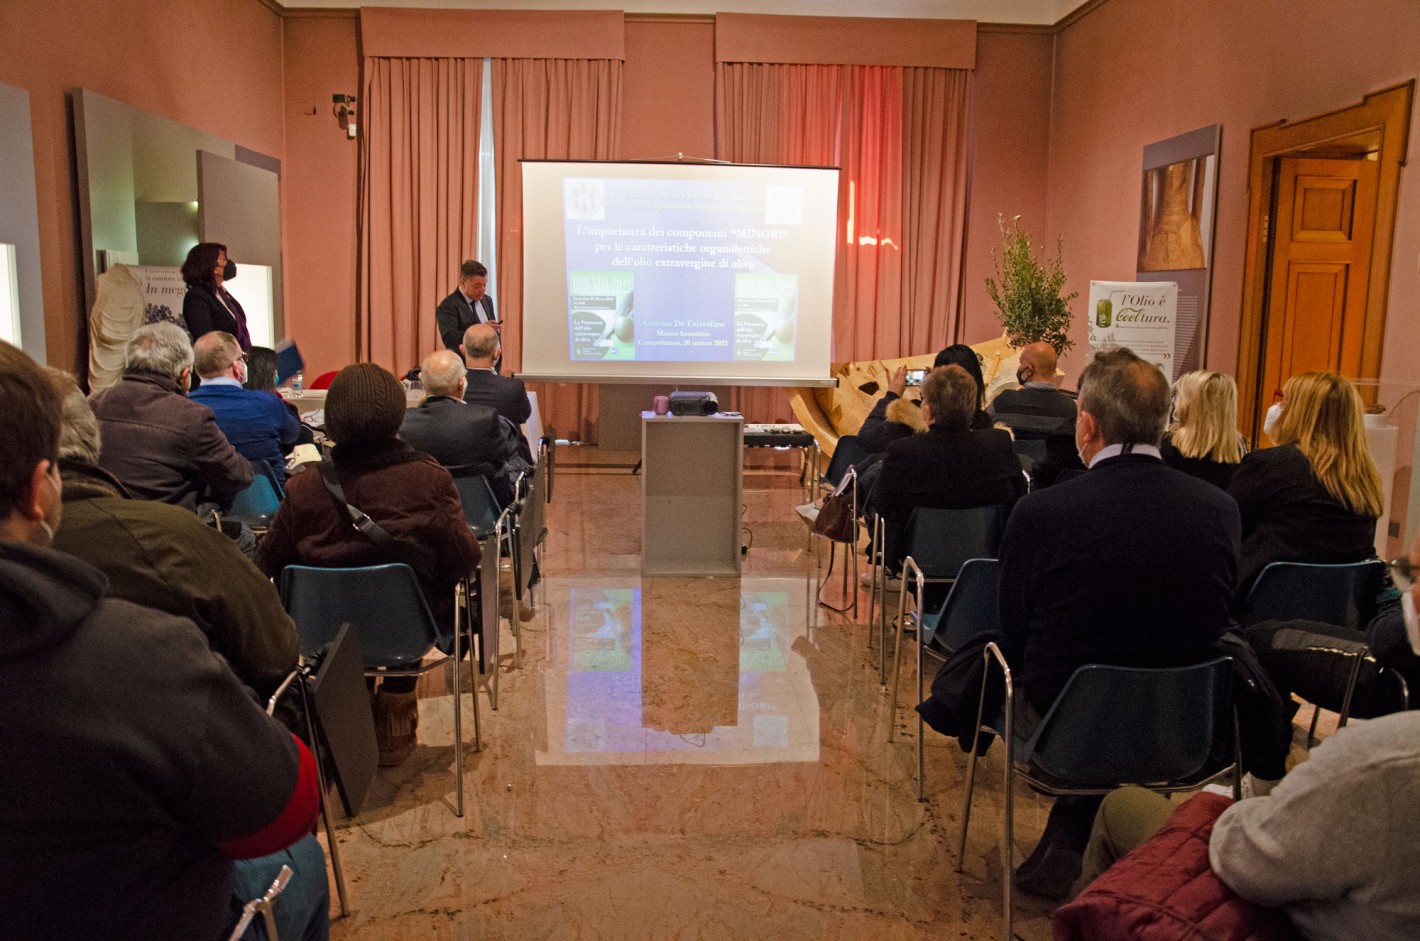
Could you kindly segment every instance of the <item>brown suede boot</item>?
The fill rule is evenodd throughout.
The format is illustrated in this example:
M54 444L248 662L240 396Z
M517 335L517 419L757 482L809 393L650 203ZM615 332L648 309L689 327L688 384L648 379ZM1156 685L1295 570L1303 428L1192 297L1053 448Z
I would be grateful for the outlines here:
M416 692L390 693L381 689L373 700L375 725L379 755L379 765L383 767L393 767L401 764L409 758L415 748L417 737L418 716Z

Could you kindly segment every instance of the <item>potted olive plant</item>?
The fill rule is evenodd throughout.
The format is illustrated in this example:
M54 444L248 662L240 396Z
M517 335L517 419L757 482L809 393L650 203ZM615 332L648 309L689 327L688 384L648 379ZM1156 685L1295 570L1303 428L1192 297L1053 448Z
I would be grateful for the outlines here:
M1061 244L1058 240L1055 257L1042 264L1035 255L1028 232L1020 226L1020 215L1014 216L1008 227L1003 216L997 215L1003 245L992 253L994 276L986 279L987 291L997 308L1007 341L1016 349L1040 340L1049 343L1059 355L1073 345L1068 335L1071 313L1068 305L1078 294L1061 295L1067 279L1061 259Z

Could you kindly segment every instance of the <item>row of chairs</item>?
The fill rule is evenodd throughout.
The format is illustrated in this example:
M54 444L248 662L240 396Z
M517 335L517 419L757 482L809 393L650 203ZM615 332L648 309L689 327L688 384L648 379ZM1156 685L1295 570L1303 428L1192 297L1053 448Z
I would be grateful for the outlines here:
M490 706L498 708L499 556L509 557L518 599L529 596L545 533L545 506L550 490L551 443L544 440L533 476L516 481L517 502L508 507L499 506L486 477L456 478L466 519L482 549L480 569L456 587L454 628L451 638L437 626L412 568L402 563L350 568L286 567L278 583L283 604L297 625L303 665L285 680L269 705L272 711L281 695L299 694L320 778L323 818L342 915L348 910L338 846L326 803L327 771L331 771L347 815L356 817L379 760L364 677L419 676L444 668L454 691L454 814L463 817L462 663L467 626L476 610L483 629L474 638L479 672L489 672ZM261 514L243 518L240 499L227 518L241 518L255 529L264 530L279 507L281 491L267 468L258 467L253 486ZM481 724L475 672L473 703L475 751L481 751ZM269 915L270 898L251 903L252 914Z
M1008 748L1003 764L1003 853L1002 876L1004 937L1013 938L1012 850L1014 834L1014 788L1017 777L1049 795L1102 794L1131 783L1165 793L1191 791L1231 774L1236 797L1241 777L1236 708L1232 702L1232 662L1227 656L1190 667L1151 670L1091 664L1079 669L1042 720L1024 735L1014 728L1014 685L1009 667L995 642L984 649L984 673L975 728L1001 737ZM1000 632L997 609L999 566L994 558L1003 522L996 507L973 511L918 511L910 524L894 651L890 730L895 729L903 634L916 634L918 702L925 698L925 654L945 658L985 632ZM1374 561L1335 567L1276 562L1265 570L1243 604L1242 622L1307 619L1360 630L1371 617L1385 568ZM1392 708L1409 707L1404 677L1378 667L1366 644L1317 635L1297 642L1313 651L1347 658L1351 664L1344 687L1299 690L1316 708L1312 724L1323 707L1340 713L1343 726L1351 714L1357 686L1364 679L1393 687ZM886 687L887 616L882 571L883 521L870 520L869 558L874 568L869 617L869 640L878 613L880 678ZM976 776L977 754L970 751L960 827L957 870L962 870ZM835 454L824 480L832 485L862 457L850 436ZM924 723L918 716L918 797L925 801ZM988 709L986 690L997 672L1005 691L1003 704ZM939 605L928 594L929 586L949 586Z

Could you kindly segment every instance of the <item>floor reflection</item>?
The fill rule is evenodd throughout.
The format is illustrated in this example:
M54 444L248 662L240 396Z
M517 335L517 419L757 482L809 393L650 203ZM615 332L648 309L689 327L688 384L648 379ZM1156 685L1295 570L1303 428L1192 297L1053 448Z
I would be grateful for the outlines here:
M654 579L629 579L626 587L570 586L566 606L565 650L567 670L545 672L548 733L546 751L537 752L536 763L553 765L670 764L744 764L817 761L819 752L819 705L805 661L790 649L807 616L795 582L772 579Z

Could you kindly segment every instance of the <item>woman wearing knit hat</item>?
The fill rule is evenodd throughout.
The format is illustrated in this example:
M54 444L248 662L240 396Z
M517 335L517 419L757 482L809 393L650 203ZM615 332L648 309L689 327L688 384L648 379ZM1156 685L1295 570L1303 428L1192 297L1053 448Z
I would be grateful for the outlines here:
M413 567L433 616L443 632L453 636L455 584L478 566L479 550L465 520L451 475L431 458L409 447L397 437L406 407L404 389L395 376L376 364L362 363L343 368L330 385L325 406L326 432L336 442L331 457L347 502L366 513L393 538L399 549L382 548L352 525L348 514L327 489L318 470L294 475L288 483L286 497L257 553L257 565L273 578L287 565L344 567L403 562ZM414 677L385 679L374 699L381 766L399 764L412 753L416 740L417 714Z

